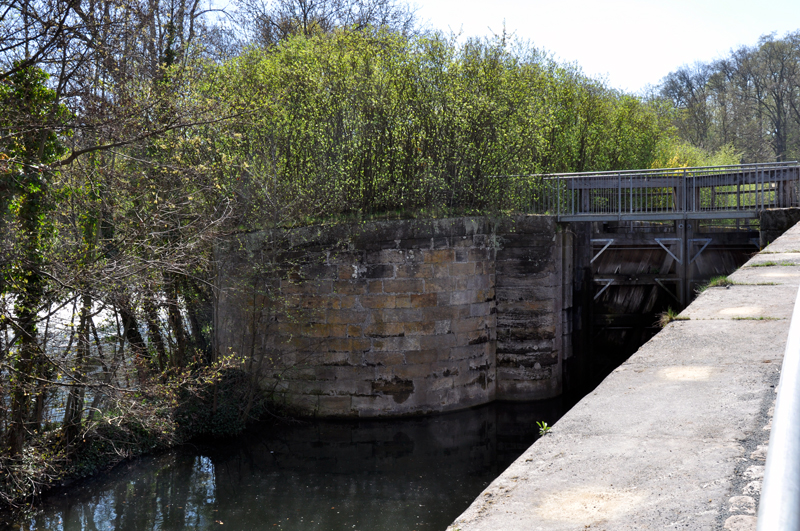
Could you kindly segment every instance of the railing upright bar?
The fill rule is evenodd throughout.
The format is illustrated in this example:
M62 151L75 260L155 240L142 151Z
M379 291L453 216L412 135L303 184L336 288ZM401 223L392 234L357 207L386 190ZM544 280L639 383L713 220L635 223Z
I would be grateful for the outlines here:
M557 189L557 203L556 207L557 213L557 218L561 218L561 204L560 200L561 194L560 195L561 189L561 179L558 179L554 181Z
M686 180L686 176L687 170L685 169L683 170L682 187L683 192L682 195L682 199L681 212L685 215L687 208L687 195Z
M634 194L633 189L633 175L631 175L630 180L630 206L629 210L632 215L633 211L633 202L634 204L633 197Z

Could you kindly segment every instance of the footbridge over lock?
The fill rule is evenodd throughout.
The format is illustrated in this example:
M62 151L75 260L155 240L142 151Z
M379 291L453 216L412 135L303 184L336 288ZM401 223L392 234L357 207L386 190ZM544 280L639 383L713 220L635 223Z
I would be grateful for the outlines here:
M538 196L531 204L532 211L554 213L559 222L592 223L588 230L589 240L581 242L583 247L592 249L593 281L601 285L595 299L611 286L650 284L665 289L679 306L686 306L699 285L708 280L709 275L723 275L731 272L731 256L703 259L704 251L752 252L764 246L782 231L770 228L787 222L772 219L776 216L767 214L766 230L762 231L760 220L768 210L796 207L799 203L800 166L795 162L783 163L559 174L538 176L546 193ZM600 255L622 249L657 249L665 251L664 262L651 264L634 275L620 274L622 257L604 261Z
M583 324L584 333L573 335L589 364L578 371L606 373L625 359L658 331L657 316L668 309L679 311L686 307L709 280L732 273L752 255L794 224L799 199L800 167L796 162L784 163L561 174L535 176L544 192L532 197L530 211L551 213L574 233L574 266L578 277L584 284L581 315L573 315L574 324Z
M219 249L221 290L215 309L218 349L246 356L270 388L298 410L322 416L369 417L427 413L460 409L497 400L532 400L552 397L609 373L657 332L657 315L669 308L681 310L692 300L699 286L713 277L732 273L761 247L795 223L800 192L800 165L793 163L530 176L516 181L525 190L515 195L528 198L519 215L380 221L247 234L229 248Z

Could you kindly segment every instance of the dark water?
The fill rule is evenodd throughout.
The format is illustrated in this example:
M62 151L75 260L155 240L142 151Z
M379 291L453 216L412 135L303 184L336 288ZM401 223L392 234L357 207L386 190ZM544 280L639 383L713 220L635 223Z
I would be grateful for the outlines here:
M472 502L474 498L539 436L535 421L554 423L568 407L567 398L533 403L500 403L451 414L397 420L299 423L262 426L232 440L204 443L123 465L102 476L46 496L38 512L15 529L67 530L294 530L404 531L443 530Z

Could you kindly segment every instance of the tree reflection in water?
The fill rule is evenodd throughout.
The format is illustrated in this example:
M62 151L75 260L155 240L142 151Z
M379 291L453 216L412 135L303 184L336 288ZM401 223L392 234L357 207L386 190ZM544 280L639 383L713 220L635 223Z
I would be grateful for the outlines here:
M395 420L337 422L321 421L264 426L231 440L209 442L126 464L103 476L57 492L45 499L40 510L16 529L71 531L117 530L122 531L160 530L165 531L221 529L252 530L443 530L501 472L539 436L535 421L555 422L565 409L562 399L534 403L496 404L450 414Z

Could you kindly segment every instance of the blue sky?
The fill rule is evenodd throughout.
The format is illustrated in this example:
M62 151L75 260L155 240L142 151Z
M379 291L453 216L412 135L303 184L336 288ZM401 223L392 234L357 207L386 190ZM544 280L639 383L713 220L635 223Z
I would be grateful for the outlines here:
M459 30L466 36L482 36L501 32L505 20L506 28L517 36L553 53L561 60L577 62L588 75L606 77L611 86L635 92L649 84L657 84L663 76L683 64L712 60L725 55L733 48L743 45L753 45L761 35L774 32L782 37L786 32L800 29L800 0L576 0L572 1L544 0L416 0L418 17L431 28Z

